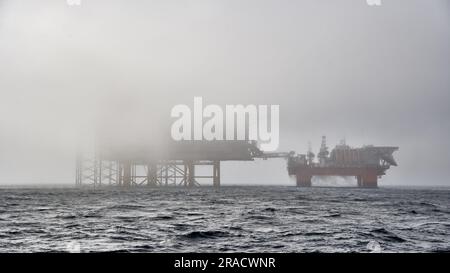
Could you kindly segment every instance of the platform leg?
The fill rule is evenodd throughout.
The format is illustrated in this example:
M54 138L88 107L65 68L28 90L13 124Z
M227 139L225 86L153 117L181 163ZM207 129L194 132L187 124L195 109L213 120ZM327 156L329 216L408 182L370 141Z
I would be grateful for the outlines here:
M193 162L188 162L187 166L188 168L188 179L187 183L188 187L192 187L195 186L195 164L194 166Z
M364 174L362 178L362 187L367 188L376 188L378 187L377 183L378 177L376 173L368 172Z
M155 164L148 164L147 167L147 186L152 187L156 186L157 184L157 165Z
M312 183L311 182L312 176L307 174L297 174L296 177L297 179L296 183L298 187L311 187Z
M213 186L216 187L220 187L220 161L214 161L213 166Z
M123 185L124 187L128 187L131 186L131 164L129 162L125 162L123 168L124 168L123 173Z
M363 176L360 175L356 176L357 180L357 185L358 187L362 187L362 177Z

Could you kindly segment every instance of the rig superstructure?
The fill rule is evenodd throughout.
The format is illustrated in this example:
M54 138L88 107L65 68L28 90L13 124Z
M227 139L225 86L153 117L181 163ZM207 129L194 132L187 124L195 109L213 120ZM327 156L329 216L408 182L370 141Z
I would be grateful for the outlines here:
M329 151L326 142L326 137L323 136L319 153L317 154L318 162L314 161L315 156L310 147L308 153L291 156L288 159L288 171L289 175L296 176L296 184L300 187L311 187L311 181L313 176L351 176L356 177L358 187L374 188L378 186L378 178L382 176L392 166L398 166L392 154L399 149L398 147L384 146L364 146L360 148L353 148L349 146L343 141L330 152Z

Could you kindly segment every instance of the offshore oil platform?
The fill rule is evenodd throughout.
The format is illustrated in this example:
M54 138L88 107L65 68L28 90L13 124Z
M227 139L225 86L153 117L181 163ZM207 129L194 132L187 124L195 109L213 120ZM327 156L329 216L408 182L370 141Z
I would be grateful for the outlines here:
M399 147L386 147L364 146L360 148L352 148L343 141L333 149L330 154L326 142L326 137L323 135L320 150L317 156L318 162L314 161L315 155L309 146L309 152L305 155L290 156L288 159L288 174L296 176L296 184L300 187L311 187L311 181L313 176L329 176L356 177L358 187L375 188L378 186L378 178L382 176L392 166L398 166L392 155Z
M163 186L180 186L191 187L200 185L199 180L206 179L211 180L214 187L220 187L220 167L222 161L252 161L256 159L283 158L287 160L287 166L288 174L296 177L296 185L300 187L310 187L312 178L316 176L349 176L356 177L358 187L377 187L377 181L390 167L397 165L393 157L393 153L399 147L383 147L365 146L361 148L352 148L343 142L336 146L330 153L326 144L326 138L323 136L317 163L314 154L309 147L307 154L285 153L268 153L260 150L256 141L239 140L189 141L173 141L164 146L164 149L136 148L119 149L104 146L96 147L95 151L92 156L87 157L81 153L77 154L76 165L76 186L91 186L95 187L106 186L117 186L121 187L142 186L154 187ZM210 173L205 175L195 171L198 166L209 167Z

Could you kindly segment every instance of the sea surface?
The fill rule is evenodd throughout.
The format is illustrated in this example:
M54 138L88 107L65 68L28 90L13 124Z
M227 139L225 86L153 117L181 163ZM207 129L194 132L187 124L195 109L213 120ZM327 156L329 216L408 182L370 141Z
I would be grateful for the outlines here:
M176 188L92 189L58 188L0 188L0 252L94 252L113 251L136 252L363 252L450 252L450 189L398 188L363 189L355 188L315 188L240 186L224 186L219 189L204 187L190 189Z

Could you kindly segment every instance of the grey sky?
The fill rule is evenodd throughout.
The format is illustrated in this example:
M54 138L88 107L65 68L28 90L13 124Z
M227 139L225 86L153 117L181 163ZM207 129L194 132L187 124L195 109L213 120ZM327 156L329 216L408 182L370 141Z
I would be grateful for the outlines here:
M82 0L82 6L68 7L65 0L35 1L0 0L0 184L33 183L74 183L74 152L77 140L86 138L100 124L120 127L120 136L126 141L145 141L165 131L172 105L182 103L192 105L194 96L203 96L206 104L280 104L280 151L306 152L309 139L317 151L322 134L327 134L331 148L344 136L352 147L367 144L400 146L396 155L399 165L380 181L381 185L426 185L431 184L450 185L450 107L450 0L384 0L382 7L369 7L364 0L244 1L116 1ZM222 173L224 183L266 183L293 184L287 176L284 161L277 160L238 164L225 164Z

